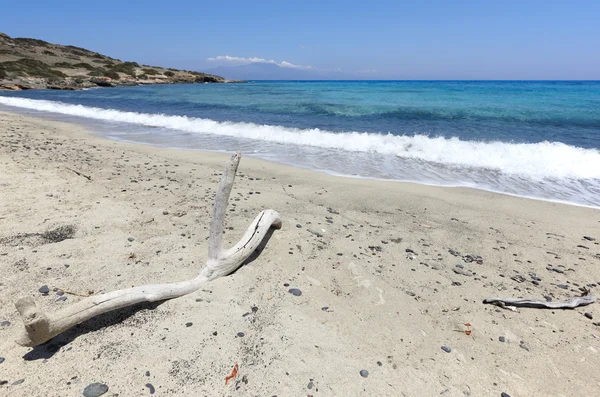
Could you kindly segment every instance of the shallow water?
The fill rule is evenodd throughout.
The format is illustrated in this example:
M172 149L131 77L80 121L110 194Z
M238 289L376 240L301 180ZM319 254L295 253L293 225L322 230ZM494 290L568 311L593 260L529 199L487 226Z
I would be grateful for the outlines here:
M0 108L29 112L90 125L109 138L178 148L231 151L236 150L273 161L345 175L409 181L448 186L466 186L523 196L600 207L600 82L462 82L378 81L320 82L252 82L245 84L215 84L126 87L80 91L28 91L0 94Z

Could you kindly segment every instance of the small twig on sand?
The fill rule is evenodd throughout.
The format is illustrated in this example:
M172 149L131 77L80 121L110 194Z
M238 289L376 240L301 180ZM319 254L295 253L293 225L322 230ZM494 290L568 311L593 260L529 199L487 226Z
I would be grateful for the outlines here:
M57 288L57 290L67 294L84 297L88 297L92 295L93 295L94 291L88 291L88 293L86 294L82 294L69 291L59 288Z
M91 181L91 176L90 176L83 174L80 172L70 168L66 167L66 169L71 171L75 173L80 176L84 177L89 180Z

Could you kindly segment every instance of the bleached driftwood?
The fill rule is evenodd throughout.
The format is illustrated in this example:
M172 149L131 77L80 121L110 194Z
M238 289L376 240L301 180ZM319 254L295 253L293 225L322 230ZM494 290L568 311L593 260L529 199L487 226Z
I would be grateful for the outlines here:
M45 342L68 329L84 321L104 313L143 302L152 302L176 298L196 291L205 283L233 272L250 256L259 245L271 227L279 229L281 225L280 215L272 209L262 211L254 220L238 243L228 250L222 250L222 241L225 213L241 155L236 152L226 166L216 195L213 215L210 226L208 261L196 278L176 283L148 285L119 290L86 298L54 313L45 313L38 308L31 297L22 298L16 302L16 306L23 319L24 327L22 334L18 337L17 343L24 346L35 346Z
M518 307L539 308L562 309L570 309L591 304L595 302L598 299L588 291L585 295L571 298L564 301L551 301L549 302L540 300L523 298L488 298L483 301L484 304L492 304L503 307Z

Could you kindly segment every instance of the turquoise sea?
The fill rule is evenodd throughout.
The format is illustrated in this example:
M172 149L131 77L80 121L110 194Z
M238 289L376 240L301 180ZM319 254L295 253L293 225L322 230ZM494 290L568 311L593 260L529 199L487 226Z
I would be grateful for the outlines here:
M109 138L179 148L224 151L240 150L246 154L282 163L350 176L397 180L448 186L465 186L523 196L600 207L600 82L588 81L254 81L246 83L147 86L94 89L82 91L29 91L0 93L0 109L83 123Z

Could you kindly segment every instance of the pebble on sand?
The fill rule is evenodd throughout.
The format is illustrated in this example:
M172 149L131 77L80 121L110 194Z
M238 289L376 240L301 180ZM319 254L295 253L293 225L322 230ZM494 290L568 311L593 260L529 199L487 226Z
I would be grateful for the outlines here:
M44 285L39 288L39 292L43 294L48 294L49 292L49 287L46 285Z
M192 322L188 322L186 323L185 324L186 327L190 327L194 324Z
M499 339L500 342L505 342L505 337L504 336L500 336Z
M151 383L147 383L145 386L148 388L151 395L155 393L155 389L153 385Z
M5 360L5 358L4 357L0 357L0 364L2 364Z
M501 397L510 397L510 395L506 394L508 393L502 392L501 395Z
M85 387L83 391L83 395L86 397L98 397L106 393L109 389L107 385L106 384L96 383L92 383Z
M293 288L289 290L289 293L295 296L300 296L302 295L302 291L301 290L296 288Z
M364 378L367 378L369 374L369 372L368 371L363 369L363 370L360 371L360 375Z
M451 348L446 346L441 346L441 349L446 352L449 353L451 352Z
M589 319L593 319L593 317L592 313L588 312L584 313L584 316Z

